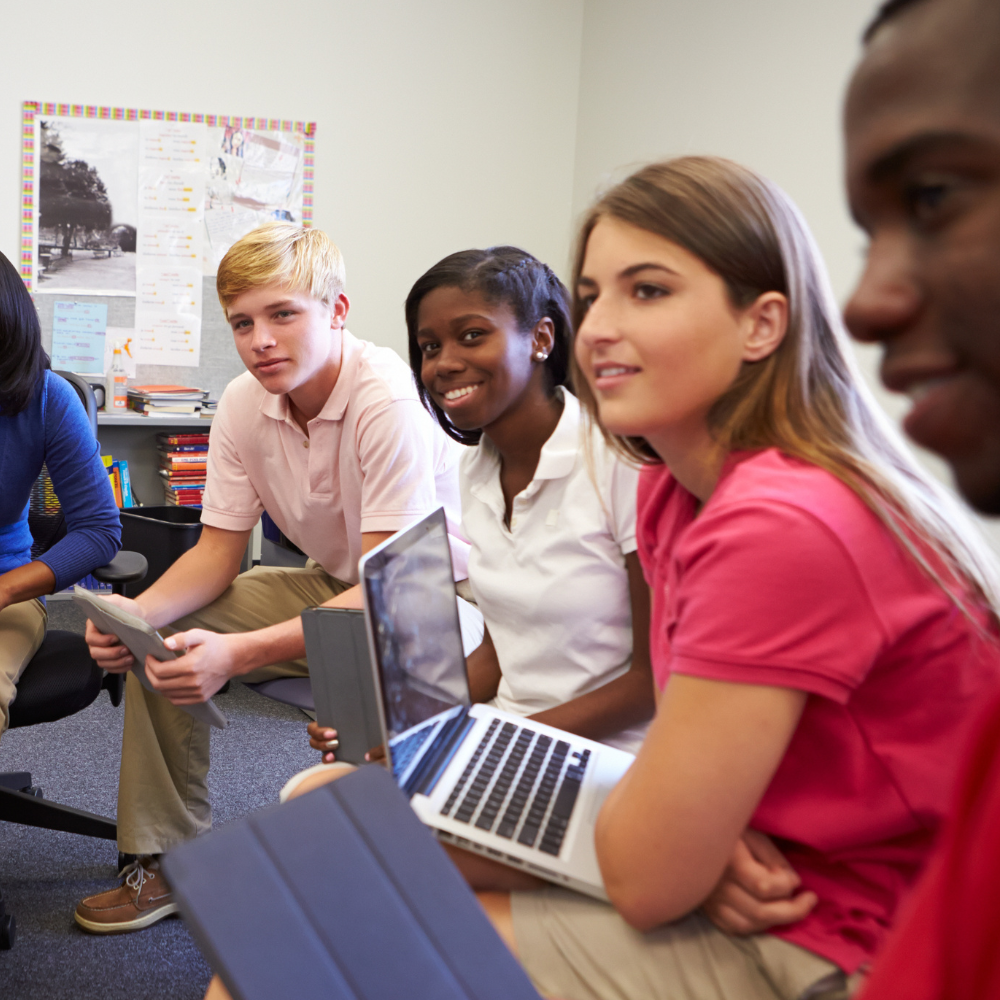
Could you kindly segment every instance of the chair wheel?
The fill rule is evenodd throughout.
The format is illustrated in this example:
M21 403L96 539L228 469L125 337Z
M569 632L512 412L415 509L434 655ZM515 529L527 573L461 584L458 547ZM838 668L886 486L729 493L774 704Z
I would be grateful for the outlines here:
M0 950L10 950L13 946L15 942L16 932L16 923L14 915L6 915L0 919Z
M32 785L25 789L25 793L33 796L37 798L44 798L43 789L38 786Z

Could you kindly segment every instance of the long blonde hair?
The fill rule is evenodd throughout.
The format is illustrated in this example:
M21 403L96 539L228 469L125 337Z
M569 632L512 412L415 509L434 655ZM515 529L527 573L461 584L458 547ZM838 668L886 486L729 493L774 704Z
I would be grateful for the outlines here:
M826 470L851 488L897 538L927 574L968 614L968 585L994 609L1000 607L1000 575L976 526L952 494L921 468L900 435L873 398L858 369L819 252L798 209L776 185L734 162L714 157L684 157L646 166L603 195L584 218L578 242L573 272L574 322L578 329L583 312L576 292L589 236L600 219L610 216L662 237L688 250L723 279L733 305L742 309L766 291L781 291L789 301L788 331L780 346L768 358L743 364L734 385L713 405L709 426L724 451L772 448ZM661 461L645 439L604 434L612 447L628 458L650 465ZM596 399L576 366L573 381L585 410L599 423Z

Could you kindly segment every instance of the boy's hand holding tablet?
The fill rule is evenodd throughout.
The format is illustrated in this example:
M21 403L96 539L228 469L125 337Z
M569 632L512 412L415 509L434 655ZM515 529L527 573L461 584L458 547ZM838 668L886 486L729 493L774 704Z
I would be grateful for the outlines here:
M106 649L109 656L94 658L102 668L118 673L131 669L146 688L162 692L170 701L198 719L219 728L226 728L226 717L207 699L224 684L225 677L217 681L216 672L198 671L199 662L204 656L204 647L217 645L212 641L230 638L202 630L192 630L188 635L190 653L183 647L178 652L178 638L172 636L165 640L144 620L139 603L113 594L110 598L99 598L77 585L73 595L74 602L88 615L86 638L94 654ZM190 645L191 637L201 641ZM209 662L218 662L222 658L217 656Z

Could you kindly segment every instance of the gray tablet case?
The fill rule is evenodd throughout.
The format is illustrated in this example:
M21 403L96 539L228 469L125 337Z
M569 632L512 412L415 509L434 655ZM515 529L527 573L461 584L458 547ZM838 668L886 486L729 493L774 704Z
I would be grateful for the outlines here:
M103 633L116 635L136 659L132 671L147 690L154 690L146 677L145 662L147 654L162 662L184 654L166 648L159 633L143 620L116 606L94 595L77 585L74 589L72 599L83 612ZM201 722L223 729L229 724L226 718L210 699L201 703L177 706Z
M337 730L340 744L335 753L338 760L359 764L364 762L365 753L383 742L374 676L371 663L363 611L323 607L307 608L301 614L317 723Z
M538 993L491 926L474 895L429 830L416 817L390 775L380 765L367 765L350 775L285 804L260 812L174 849L164 858L165 872L191 934L235 1000L298 1000L311 997L327 1000L540 1000Z

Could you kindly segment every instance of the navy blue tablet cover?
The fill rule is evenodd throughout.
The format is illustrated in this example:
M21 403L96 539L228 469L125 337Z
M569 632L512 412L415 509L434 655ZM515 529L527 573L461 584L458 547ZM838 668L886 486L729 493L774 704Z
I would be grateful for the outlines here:
M235 1000L276 1000L311 996L342 1000L540 1000L537 992L492 927L463 878L381 765L372 765L285 804L258 813L174 849L164 860L165 872L196 942Z

